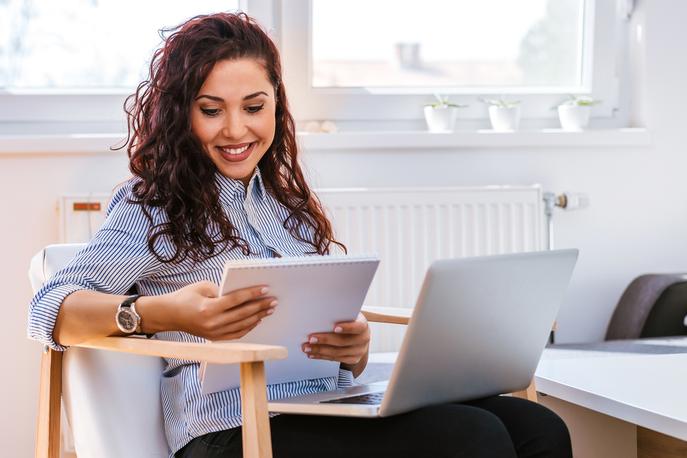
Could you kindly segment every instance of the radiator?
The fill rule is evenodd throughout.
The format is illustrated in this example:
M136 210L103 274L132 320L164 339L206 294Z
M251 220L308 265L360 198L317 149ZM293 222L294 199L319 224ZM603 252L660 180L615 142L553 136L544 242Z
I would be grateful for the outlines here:
M515 187L496 186L473 188L319 189L318 194L332 221L337 239L347 246L349 253L377 253L380 257L381 263L365 302L369 306L413 307L425 273L431 262L437 259L520 252L544 249L546 242L542 193L540 186ZM405 328L395 325L373 324L371 351L398 351Z

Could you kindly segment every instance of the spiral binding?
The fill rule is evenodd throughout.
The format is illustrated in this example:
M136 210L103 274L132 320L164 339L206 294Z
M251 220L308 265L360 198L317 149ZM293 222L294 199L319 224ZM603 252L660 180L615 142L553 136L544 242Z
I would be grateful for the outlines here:
M229 260L225 265L225 270L232 269L250 269L281 268L309 266L335 264L336 265L378 261L380 256L374 254L364 254L362 255L335 255L292 257L266 258L254 258L239 260Z

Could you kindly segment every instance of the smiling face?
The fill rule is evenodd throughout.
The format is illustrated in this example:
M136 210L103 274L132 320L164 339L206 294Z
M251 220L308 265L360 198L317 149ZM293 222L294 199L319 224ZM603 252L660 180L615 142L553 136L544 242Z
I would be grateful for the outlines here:
M191 108L191 128L193 133L203 146L220 173L229 178L241 180L246 186L258 163L270 146L274 138L276 125L275 117L276 105L274 90L262 65L257 60L246 58L234 60L223 60L216 63L195 98Z

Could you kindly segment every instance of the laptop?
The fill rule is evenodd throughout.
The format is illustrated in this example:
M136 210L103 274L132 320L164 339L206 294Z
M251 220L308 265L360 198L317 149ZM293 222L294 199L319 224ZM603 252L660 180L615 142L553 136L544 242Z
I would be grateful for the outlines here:
M276 400L269 403L268 411L283 413L366 417L387 417L435 404L465 401L525 389L530 383L570 280L578 252L574 249L441 260L433 263L427 272L389 381Z

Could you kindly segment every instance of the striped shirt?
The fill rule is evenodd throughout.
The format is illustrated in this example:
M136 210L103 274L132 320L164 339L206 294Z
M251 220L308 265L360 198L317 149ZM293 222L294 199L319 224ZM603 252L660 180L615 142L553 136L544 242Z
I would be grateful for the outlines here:
M130 180L116 192L108 209L108 215L103 225L88 244L70 263L48 280L36 294L30 305L28 328L29 337L41 341L57 351L67 349L55 342L52 335L59 308L65 297L75 291L87 289L113 294L125 294L134 284L141 295L162 295L199 281L207 280L219 285L226 260L245 258L240 248L224 250L221 254L198 263L188 259L178 263L161 263L147 246L147 233L151 225L139 205L129 203L136 178ZM212 432L241 426L240 397L238 389L202 395L198 376L199 362L169 358L161 380L161 394L166 436L172 455L195 437ZM301 256L314 250L312 246L293 237L282 225L290 213L264 187L260 173L257 168L246 190L242 183L217 173L216 178L220 201L238 235L248 242L251 249L250 257ZM340 370L337 377L268 385L268 399L326 391L352 385L353 379L350 371ZM159 332L155 338L173 341L204 342L203 338L179 331ZM167 256L173 252L173 245L162 236L157 242L156 251ZM149 208L155 225L167 221L163 209Z

